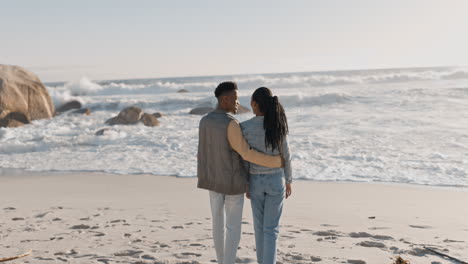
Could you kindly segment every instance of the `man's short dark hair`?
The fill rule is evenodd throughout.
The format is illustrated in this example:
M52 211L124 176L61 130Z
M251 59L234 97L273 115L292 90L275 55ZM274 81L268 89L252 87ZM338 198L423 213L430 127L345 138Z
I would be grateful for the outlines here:
M218 85L214 92L216 97L219 98L219 96L221 96L231 91L238 90L237 85L237 83L230 81L226 82L223 82Z

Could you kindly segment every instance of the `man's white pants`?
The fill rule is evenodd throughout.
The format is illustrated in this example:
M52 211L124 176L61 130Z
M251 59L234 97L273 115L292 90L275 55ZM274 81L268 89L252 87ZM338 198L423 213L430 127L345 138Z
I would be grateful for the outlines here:
M218 263L219 264L234 264L239 243L240 242L242 217L244 198L244 194L234 195L225 195L213 191L209 191L210 200L212 217L212 225L213 237ZM226 239L225 236L225 227L226 225Z

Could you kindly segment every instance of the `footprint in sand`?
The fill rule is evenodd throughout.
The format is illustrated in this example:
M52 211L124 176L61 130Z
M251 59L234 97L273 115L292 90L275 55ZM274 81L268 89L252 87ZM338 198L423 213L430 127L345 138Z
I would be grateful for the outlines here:
M198 257L202 256L202 254L190 252L181 252L183 253L178 253L174 254L175 257L180 259L181 258L185 258Z
M413 228L424 229L432 229L432 228L431 226L419 225L408 225Z
M51 212L42 212L44 213L40 213L35 216L35 218L42 218Z
M3 210L8 211L13 211L17 209L14 207L5 207L7 208L3 208Z
M423 248L412 248L414 249L404 252L407 254L415 256L422 257L428 255L433 255L433 253Z
M192 243L190 244L189 245L189 246L198 247L206 247L202 244L198 243Z
M255 259L251 258L243 258L237 257L235 263L252 263L256 262Z
M444 241L443 239L443 242L448 243L462 243L465 241L453 240L449 239L445 239Z
M162 222L166 222L168 221L164 219L162 220L151 220L151 222L155 222L158 223Z
M116 220L112 220L108 223L126 223L127 221L122 219L118 219Z
M386 247L385 244L378 242L366 241L364 241L357 244L357 245L365 247L369 247L384 248Z
M22 217L16 217L11 219L13 221L21 221L26 219Z
M183 225L179 225L177 226L173 226L170 228L175 229L184 229L184 226Z
M353 232L348 235L352 238L373 238L379 240L393 240L393 237L381 235L372 235L368 233L364 232Z
M51 258L37 257L33 258L37 260L43 260L52 261L55 259Z
M154 246L151 247L155 248L170 248L170 246L164 243L156 242Z
M134 256L142 253L145 251L135 250L125 250L121 251L114 253L114 256Z
M366 264L366 262L362 260L347 260L347 263L354 264Z
M147 255L142 255L141 258L147 260L156 260L156 258L150 255L149 255L145 254Z
M70 262L68 260L60 257L57 257L56 259L63 262Z
M91 227L92 226L81 224L79 225L75 225L69 228L72 229L78 230L85 229L90 229Z
M330 237L328 236L336 237L340 237L341 235L341 233L337 231L331 230L327 230L329 231L320 231L313 233L313 235L320 236L325 236Z
M391 228L385 227L371 227L367 229L372 230L380 230L389 229Z
M338 227L338 225L326 224L321 224L321 226L328 227Z
M292 253L287 253L283 258L283 263L295 263L298 261L306 261L312 260L312 257L304 254ZM320 260L317 261L321 261L321 258ZM315 262L317 262L316 260Z
M111 263L111 260L109 259L101 258L96 260L99 262L103 262L101 263L107 264Z

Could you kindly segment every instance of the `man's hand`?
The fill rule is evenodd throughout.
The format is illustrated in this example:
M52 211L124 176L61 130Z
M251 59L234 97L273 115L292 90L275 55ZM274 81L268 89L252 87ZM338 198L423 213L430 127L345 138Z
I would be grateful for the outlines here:
M290 183L287 183L286 186L286 199L292 195L292 188Z

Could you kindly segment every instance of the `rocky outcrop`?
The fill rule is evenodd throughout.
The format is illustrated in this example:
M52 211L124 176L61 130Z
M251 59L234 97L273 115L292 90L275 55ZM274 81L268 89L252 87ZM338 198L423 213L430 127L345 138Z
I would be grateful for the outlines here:
M156 118L160 118L164 115L162 113L158 112L154 113L153 112L153 116L155 116Z
M53 117L55 110L50 96L47 90L40 80L35 74L24 69L18 66L4 65L0 65L0 119L4 119L9 113L15 112L23 114L28 120L33 120ZM8 119L12 121L17 119Z
M110 130L109 128L104 128L102 129L101 129L95 132L96 137L97 136L101 136L104 135L107 131L111 131Z
M22 113L18 112L12 112L10 113L2 119L0 121L0 127L19 127L30 123L30 122L26 116Z
M156 117L155 116L150 114L144 113L140 121L146 126L158 126L160 124Z
M68 102L64 104L56 109L56 113L59 114L68 111L72 109L79 109L83 106L82 105L79 101L74 100L69 102Z
M149 126L155 126L159 125L159 122L155 116L150 114L144 113L142 109L138 107L132 106L124 109L120 112L118 116L112 118L107 120L105 123L109 125L119 125L117 124L126 125L135 124L141 121L144 125Z
M133 124L138 122L141 118L144 113L142 109L138 107L132 106L124 109L119 113L118 117L125 122L126 122L129 124Z
M208 113L213 111L215 109L212 107L199 107L192 109L189 113L189 114L196 115L204 115Z

